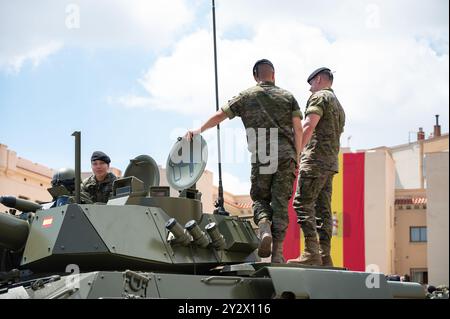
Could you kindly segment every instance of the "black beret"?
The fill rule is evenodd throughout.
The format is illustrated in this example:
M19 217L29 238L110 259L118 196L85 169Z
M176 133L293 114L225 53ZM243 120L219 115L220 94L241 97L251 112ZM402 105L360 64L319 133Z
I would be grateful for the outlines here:
M107 156L104 152L98 151L94 151L91 157L91 162L95 161L96 160L100 160L108 164L111 162L111 161L108 155Z
M312 72L310 76L308 77L307 82L309 83L315 76L324 71L328 71L331 72L330 68L322 67L317 69L313 72Z
M271 66L274 70L274 67L272 63L272 62L267 59L260 59L262 60L258 60L255 64L253 68L253 74L256 74L257 69L258 65L262 64L266 64Z

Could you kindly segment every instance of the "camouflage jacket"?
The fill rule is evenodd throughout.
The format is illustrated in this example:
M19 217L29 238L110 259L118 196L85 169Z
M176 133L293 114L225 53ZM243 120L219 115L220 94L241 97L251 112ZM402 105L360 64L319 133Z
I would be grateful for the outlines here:
M116 177L113 173L108 173L105 179L101 183L96 180L94 175L92 175L83 181L81 187L81 191L87 194L94 203L99 202L106 203L111 195L112 189L112 185Z
M252 162L259 162L256 154L258 153L258 139L262 139L258 134L259 129L263 129L266 134L265 139L266 154L269 154L270 146L270 128L277 129L278 155L279 159L288 159L292 158L296 161L296 154L292 118L296 116L303 118L298 104L294 96L289 92L276 86L271 82L262 82L242 92L237 96L232 98L226 105L222 107L222 111L226 113L230 120L236 116L240 116L247 131L247 139L249 151L252 153Z
M340 103L331 88L327 88L314 93L309 98L306 106L305 117L309 114L316 114L321 117L315 129L309 142L304 148L301 156L300 171L313 175L319 174L323 171L331 171L338 172L338 156L340 148L340 137L345 125L345 113Z

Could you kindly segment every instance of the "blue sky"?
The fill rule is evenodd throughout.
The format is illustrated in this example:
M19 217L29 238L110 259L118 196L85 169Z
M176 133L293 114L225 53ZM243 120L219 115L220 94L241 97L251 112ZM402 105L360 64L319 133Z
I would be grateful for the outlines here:
M21 156L52 168L73 166L73 130L82 131L83 170L89 171L89 155L96 150L103 150L111 156L113 166L124 170L130 158L147 153L163 166L176 137L189 128L197 126L215 110L212 40L211 2L198 0L70 1L0 1L0 143L7 145ZM434 114L439 114L443 132L448 132L449 76L448 51L448 0L423 1L419 0L369 1L351 0L333 1L309 1L215 0L218 38L219 97L221 105L240 91L254 84L250 69L258 58L269 58L276 66L276 84L291 91L296 97L303 111L309 92L305 78L317 67L325 65L336 71L334 88L347 114L347 123L340 143L355 150L408 143L409 137L422 126L427 135L433 130ZM247 193L249 188L249 167L244 134L240 119L223 123L224 185L230 192ZM210 157L207 168L217 173L215 129L205 134L210 148Z

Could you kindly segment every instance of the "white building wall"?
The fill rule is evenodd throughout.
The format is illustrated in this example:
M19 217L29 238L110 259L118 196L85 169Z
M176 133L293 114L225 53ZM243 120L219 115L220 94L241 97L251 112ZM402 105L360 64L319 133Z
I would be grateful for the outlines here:
M427 154L425 158L427 173L427 246L428 280L431 285L449 285L449 152L443 152L441 153L435 153Z
M394 162L388 151L384 150L377 150L375 151L367 151L365 157L365 221L365 258L366 266L371 265L376 265L380 272L389 274L394 272L394 229L393 218L395 198L395 169Z
M415 143L414 144L406 145L405 146L391 149L392 156L395 162L396 168L395 189L414 189L421 188L420 179L420 148L419 144Z

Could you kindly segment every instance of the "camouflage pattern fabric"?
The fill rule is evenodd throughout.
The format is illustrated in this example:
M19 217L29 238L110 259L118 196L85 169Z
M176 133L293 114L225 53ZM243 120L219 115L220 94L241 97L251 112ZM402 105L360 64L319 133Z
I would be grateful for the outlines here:
M298 219L298 223L300 224L305 237L316 237L318 232L321 245L325 246L331 241L333 224L331 210L332 181L334 176L334 172L329 172L316 177L311 177L302 172L300 172L297 184L297 188L293 203L293 206L296 211Z
M262 82L257 85L242 92L237 96L230 100L226 105L222 107L222 111L226 113L230 120L236 116L241 117L244 127L248 130L254 130L258 139L258 129L265 129L266 137L266 150L270 150L270 128L274 128L278 129L278 159L285 159L291 158L297 161L294 140L294 134L292 126L292 118L296 116L302 118L301 112L297 102L293 95L289 92L276 86L271 82ZM257 156L258 149L258 145L251 145L256 142L248 136L249 150L252 154L255 160L251 159L253 163L260 162Z
M340 103L331 88L327 88L312 94L307 103L305 115L316 114L321 117L317 124L310 140L303 150L300 162L299 177L297 183L297 190L294 199L293 205L305 237L319 236L321 247L325 250L329 251L332 234L332 219L331 208L332 182L334 174L338 172L338 156L340 148L340 137L343 131L345 123L345 113Z
M229 101L222 109L227 115L230 120L236 116L240 116L247 131L247 138L249 150L252 154L251 187L250 194L253 201L254 220L257 225L262 218L268 218L272 223L272 232L273 240L283 241L288 224L288 213L287 208L292 192L297 162L292 121L292 117L302 117L297 101L291 93L276 86L271 82L262 82L244 91ZM259 152L266 154L272 149L274 142L278 143L278 152L272 155L277 157L277 166L271 173L262 173L265 164L259 157ZM258 150L258 138L262 128L266 132L264 150ZM270 141L270 129L277 129L277 141ZM254 137L249 135L250 129L255 133Z
M93 203L97 202L106 203L111 195L112 189L112 185L116 177L113 173L108 173L105 179L101 183L96 180L94 175L92 175L83 181L81 187L81 191L88 195Z
M342 107L331 88L318 91L312 94L307 103L305 115L312 114L316 114L321 117L315 129L309 142L305 147L301 156L300 170L311 176L317 176L326 171L338 172L338 156L340 148L340 137L345 125L345 114Z
M278 171L274 174L259 174L259 167L255 164L252 165L251 176L251 189L250 194L253 201L254 221L257 225L262 218L267 218L272 221L272 225L271 230L274 241L283 241L285 236L289 221L288 214L288 204L292 195L296 164L294 160L290 159L278 163Z

